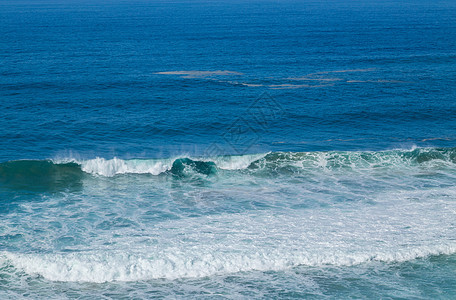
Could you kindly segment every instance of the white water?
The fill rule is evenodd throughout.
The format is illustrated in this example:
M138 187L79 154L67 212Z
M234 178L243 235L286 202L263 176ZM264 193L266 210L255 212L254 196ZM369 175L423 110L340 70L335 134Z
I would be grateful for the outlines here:
M401 262L433 255L456 253L456 202L447 198L455 195L456 190L447 191L435 190L420 200L440 194L433 203L411 201L399 193L388 194L376 205L359 208L332 208L316 210L290 211L279 213L264 212L255 214L226 214L162 222L133 236L129 230L119 230L123 235L118 237L112 246L95 245L70 253L22 253L2 252L0 260L30 274L37 274L51 281L83 281L87 282L132 281L159 278L174 279L190 277L200 277L256 270L263 271L284 270L297 266L349 266L377 261L386 262Z
M428 168L454 167L455 164L452 151L442 152L432 148L413 148L409 150L394 150L374 152L365 151L361 152L328 152L274 153L279 156L274 160L265 159L270 153L253 154L236 156L200 157L187 157L194 161L214 162L218 169L227 170L240 170L248 168L252 163L256 163L262 168L269 165L273 169L278 167L289 166L304 169L324 169L328 170L349 169L355 172L371 171L380 168L393 168L403 171L412 168ZM121 174L145 174L158 175L170 170L177 159L186 158L186 156L158 159L133 159L127 160L114 157L113 159L97 158L84 160L71 158L53 160L54 163L61 164L72 162L79 164L84 172L95 175L110 177ZM417 161L417 156L423 156L422 161Z
M54 160L54 163L60 164L64 163L73 162L79 164L84 172L95 175L110 177L121 174L145 174L158 175L167 171L171 170L174 160L184 157L180 157L165 159L136 159L126 160L118 158L108 159L96 157L98 158L86 160L62 159ZM197 161L214 162L218 168L226 170L234 170L245 169L253 162L266 156L267 154L259 154L236 156L223 156L211 158L191 158L192 160Z

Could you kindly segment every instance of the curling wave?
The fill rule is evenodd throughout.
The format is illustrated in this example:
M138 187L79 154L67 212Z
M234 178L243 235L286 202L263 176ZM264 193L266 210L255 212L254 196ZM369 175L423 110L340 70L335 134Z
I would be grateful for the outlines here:
M109 159L99 158L84 160L67 159L63 160L23 160L0 163L0 182L9 182L16 181L26 184L34 181L39 183L54 182L65 182L80 179L85 174L109 177L124 174L145 174L158 175L167 173L180 176L190 172L208 175L214 174L219 170L257 170L276 171L284 168L307 169L311 168L331 170L344 169L359 170L394 167L403 168L422 166L438 167L453 166L456 162L456 148L419 148L410 150L369 151L355 152L343 152L339 151L321 152L277 152L237 156L222 156L211 158L194 158L186 157L162 159L136 159L126 160L118 158Z

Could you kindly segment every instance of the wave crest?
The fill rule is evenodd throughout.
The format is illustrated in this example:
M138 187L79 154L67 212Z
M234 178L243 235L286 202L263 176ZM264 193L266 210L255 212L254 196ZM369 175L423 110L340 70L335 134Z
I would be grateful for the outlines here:
M0 163L0 183L13 183L20 186L35 185L65 184L71 181L79 181L86 174L109 177L124 174L148 174L153 175L168 174L180 176L195 174L209 175L214 174L219 170L248 170L252 172L260 171L275 174L279 172L290 174L299 169L326 170L341 170L362 171L383 168L412 168L417 166L422 167L453 167L456 162L456 148L419 148L410 150L369 151L351 152L347 151L313 152L274 152L270 153L235 156L223 156L211 158L193 158L185 157L158 159L136 159L126 160L118 158L109 159L99 158L84 160L67 159L63 160L25 160Z

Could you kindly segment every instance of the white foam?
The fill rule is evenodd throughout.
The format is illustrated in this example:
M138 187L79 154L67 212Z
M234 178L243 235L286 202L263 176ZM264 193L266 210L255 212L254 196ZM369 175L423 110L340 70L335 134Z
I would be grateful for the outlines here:
M57 281L93 282L98 283L116 281L133 281L163 278L167 279L194 278L250 271L275 271L287 269L297 266L322 266L326 265L341 266L350 266L373 261L392 262L401 262L433 255L456 253L456 243L451 245L442 245L422 247L411 249L401 249L395 252L376 252L372 253L362 252L348 253L334 249L318 253L296 250L290 252L285 249L272 249L268 251L261 249L254 249L249 253L242 253L222 251L212 252L207 250L203 252L194 253L180 249L168 249L169 253L161 253L150 256L138 254L105 251L101 252L61 254L19 254L7 252L3 255L11 264L29 274L43 276L46 280Z
M198 186L190 190L188 184L165 186L151 194L137 195L136 190L142 185L124 186L116 193L93 197L82 195L68 195L74 202L56 197L42 201L23 202L20 210L27 213L6 215L2 221L5 232L24 234L19 242L21 251L0 253L0 266L7 264L31 274L38 274L49 280L101 282L118 280L131 281L164 278L200 277L256 270L263 271L288 269L297 266L346 266L369 263L373 261L400 262L433 255L456 253L456 189L454 185L454 163L450 160L448 169L440 170L438 178L418 175L432 173L435 164L446 162L446 158L416 163L413 157L391 149L388 153L363 152L359 153L337 152L315 153L280 153L261 160L267 154L209 159L222 168L231 170L246 168L253 161L260 159L260 164L292 164L310 171L310 176L275 176L257 185L245 185L221 179L209 186ZM96 159L79 163L87 172L109 176L129 172L158 173L171 167L174 160L112 160ZM63 245L56 242L66 235L85 242ZM179 218L156 218L154 212L170 212ZM251 172L239 172L235 179L241 181L251 178ZM93 182L98 189L98 180L88 180L86 187L89 192ZM255 201L268 206L267 210L255 205ZM188 207L197 213L189 218ZM48 231L29 229L49 227ZM62 224L52 230L51 223ZM61 211L62 203L69 206ZM32 254L29 249L40 249Z
M165 159L139 159L125 160L118 158L108 159L96 157L98 158L87 160L63 159L54 161L54 163L61 164L72 162L80 165L82 170L83 171L90 174L110 177L121 174L147 174L158 175L164 172L171 170L174 161L180 157ZM245 169L253 162L266 156L267 153L263 154L259 154L236 156L224 156L209 158L189 158L196 161L214 162L218 168L228 170L234 170Z
M288 269L297 266L349 266L377 261L384 262L401 262L434 255L456 253L455 228L449 220L454 220L456 216L455 203L450 200L445 201L449 195L454 196L456 191L438 196L437 193L446 193L442 188L426 195L427 199L437 198L437 201L409 202L408 195L392 194L390 200L379 205L346 210L334 207L329 209L290 211L281 214L268 212L229 214L166 221L143 229L140 235L133 235L127 231L110 246L92 244L89 248L71 253L20 253L4 252L1 257L13 266L30 274L38 274L51 281L79 281L94 282L147 280L157 278L173 279L191 277L201 277L249 271L271 271ZM145 242L149 235L151 243Z
M216 165L218 168L228 170L236 170L245 169L253 163L253 162L265 157L268 153L263 153L265 154L257 154L237 156L224 156L212 158L205 160L206 161L213 161Z
M329 152L322 152L280 153L284 155L276 161L270 161L270 163L275 164L291 165L307 169L316 167L316 170L333 170L350 168L354 171L360 172L374 169L380 167L387 167L391 170L406 170L412 167L453 167L454 163L450 153L435 153L442 155L442 159L433 158L417 164L415 155L408 155L407 152L415 151L417 148L413 147L408 150L400 150L402 149L384 151L340 152L335 151ZM170 170L174 161L187 156L159 159L136 159L126 160L114 157L113 159L97 158L88 160L66 159L53 160L53 162L59 164L73 162L79 164L84 172L91 174L111 177L120 174L148 174L157 175ZM237 170L246 169L250 164L267 156L269 153L256 154L233 156L221 156L204 158L200 157L192 157L188 156L191 160L197 161L214 162L219 169L230 170ZM437 150L431 148L419 148L419 149L420 153L424 155Z
M120 174L126 174L130 173L141 174L147 174L158 175L171 169L174 159L146 160L124 160L117 158L107 160L103 158L96 158L80 162L82 170L87 173L111 177Z

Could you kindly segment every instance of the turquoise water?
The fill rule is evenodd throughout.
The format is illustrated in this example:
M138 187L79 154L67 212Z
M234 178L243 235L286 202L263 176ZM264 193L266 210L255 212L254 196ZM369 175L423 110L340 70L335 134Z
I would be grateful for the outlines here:
M455 295L455 190L454 186L456 149L423 148L412 150L393 150L381 152L287 152L195 159L114 160L97 159L82 161L21 161L2 163L0 169L3 198L12 199L2 205L1 276L5 295L88 297L92 295L115 297L143 297L173 295L179 297L201 296L289 298L298 297L451 297Z
M277 299L308 298L312 299L371 298L405 299L456 298L456 150L455 145L456 3L449 1L401 3L383 2L248 1L222 2L159 1L55 2L0 1L0 299L180 298Z

